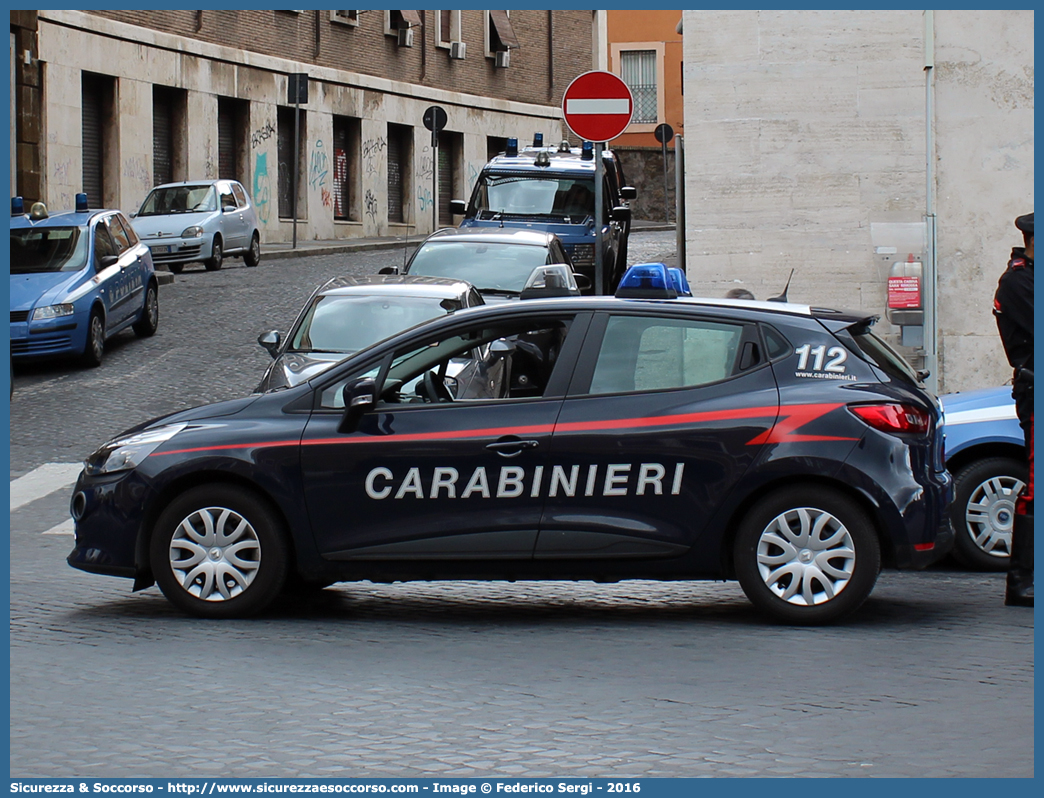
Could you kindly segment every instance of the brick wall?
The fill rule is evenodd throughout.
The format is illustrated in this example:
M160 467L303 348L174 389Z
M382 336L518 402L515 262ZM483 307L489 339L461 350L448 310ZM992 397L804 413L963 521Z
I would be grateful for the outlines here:
M498 69L491 58L485 57L485 16L482 10L461 11L461 34L468 47L465 61L451 60L447 49L435 46L435 11L420 11L423 27L416 31L413 48L398 47L395 37L385 35L385 12L371 10L360 15L357 27L331 21L329 10L295 12L268 10L167 10L163 11L101 10L91 14L155 30L230 47L296 60L305 63L476 95L537 104L559 105L565 88L575 76L592 68L592 12L588 10L513 10L509 16L521 47L512 51L510 68ZM554 44L549 48L549 29L554 26Z

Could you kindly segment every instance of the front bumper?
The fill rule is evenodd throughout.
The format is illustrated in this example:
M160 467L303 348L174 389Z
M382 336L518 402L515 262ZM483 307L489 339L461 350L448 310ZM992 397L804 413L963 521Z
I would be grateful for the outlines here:
M12 358L16 360L75 355L83 351L86 337L87 313L77 312L72 315L39 321L26 321L10 322L10 349Z
M205 235L200 238L187 239L183 238L142 239L149 248L155 265L177 263L188 263L201 261L211 255L213 235Z
M87 477L82 471L74 489L71 501L71 512L75 522L75 547L66 559L70 566L93 573L134 578L147 570L146 553L138 551L138 542L142 519L141 508L145 507L153 496L152 490L135 469L106 476Z

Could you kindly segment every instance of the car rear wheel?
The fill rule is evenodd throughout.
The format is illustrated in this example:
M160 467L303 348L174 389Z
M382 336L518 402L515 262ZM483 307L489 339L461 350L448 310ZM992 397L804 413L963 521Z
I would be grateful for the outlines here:
M951 507L951 517L955 533L954 558L966 567L987 571L1007 570L1011 551L1011 536L1015 513L1015 500L1028 479L1028 465L1009 457L990 457L966 464L954 474L955 497Z
M816 624L834 621L852 612L862 604L873 589L881 564L880 545L870 519L856 502L836 490L812 485L796 485L780 489L757 502L740 523L734 546L734 561L737 577L746 595L757 608L777 619L791 624Z
M274 509L254 493L238 486L216 484L190 489L177 498L164 510L155 526L150 544L150 560L153 574L162 592L178 608L192 615L210 618L246 617L262 611L280 594L287 577L288 548L285 533Z
M252 237L250 246L244 257L244 262L247 267L256 267L259 265L261 256L259 234L255 231Z
M133 330L138 337L151 337L157 331L159 318L158 291L157 284L150 282L146 291L145 300L140 318L133 326Z
M100 366L103 360L105 339L104 318L101 312L96 309L91 312L88 323L85 347L80 361L87 367L92 368Z
M216 271L221 269L223 264L223 257L222 242L220 236L215 236L213 241L211 257L204 261L205 268L209 271Z

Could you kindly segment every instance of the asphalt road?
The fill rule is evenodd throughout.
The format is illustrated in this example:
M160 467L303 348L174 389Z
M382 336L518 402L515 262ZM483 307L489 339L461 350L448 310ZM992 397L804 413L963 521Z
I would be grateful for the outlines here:
M11 776L207 777L306 776L1033 776L1033 613L1002 607L1003 576L937 568L925 573L883 573L869 602L843 626L795 630L763 622L734 583L341 584L308 599L287 600L261 619L208 623L180 616L154 588L131 595L129 581L77 572L67 566L69 491L60 477L48 478L11 513ZM88 372L66 362L19 369L11 413L11 479L62 471L46 464L75 464L105 439L151 416L251 392L269 358L255 338L267 329L286 329L310 291L328 276L371 273L402 258L396 250L269 261L253 270L231 260L220 273L187 270L161 292L161 330L147 341L126 334L111 345L103 367ZM641 234L631 241L631 261L661 259L673 251L673 232Z

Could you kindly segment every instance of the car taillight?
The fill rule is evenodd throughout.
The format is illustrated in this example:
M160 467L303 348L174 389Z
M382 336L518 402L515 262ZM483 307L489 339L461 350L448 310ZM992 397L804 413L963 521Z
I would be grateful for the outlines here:
M883 403L879 404L869 404L849 405L848 409L871 427L889 433L926 433L930 425L930 416L926 411L913 405L894 403Z

